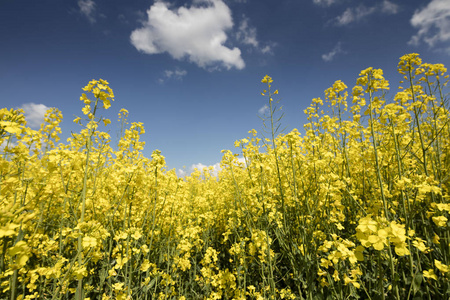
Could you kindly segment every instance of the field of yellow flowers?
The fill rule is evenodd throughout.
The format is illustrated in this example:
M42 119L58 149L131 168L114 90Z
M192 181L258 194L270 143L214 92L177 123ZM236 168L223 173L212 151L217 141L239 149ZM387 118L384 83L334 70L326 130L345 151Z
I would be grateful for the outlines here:
M250 131L248 137L235 142L236 152L223 151L222 169L216 178L210 170L197 171L180 179L173 170L167 170L164 158L156 149L149 159L141 154L145 143L139 139L144 130L142 123L127 123L127 110L120 110L119 121L122 134L117 146L112 146L109 134L100 130L111 121L101 117L101 111L110 107L115 95L106 80L90 81L80 99L84 104L82 117L74 119L82 128L64 143L59 143L61 112L57 109L48 110L42 128L36 131L27 127L22 111L2 108L0 114L0 299L364 299L448 299L450 295L450 226L449 215L450 121L449 100L444 91L448 77L444 65L423 63L417 54L409 54L400 58L398 70L405 78L392 100L385 97L389 84L380 69L369 68L361 72L352 91L341 81L336 81L325 93L324 99L315 98L305 112L308 118L303 136L296 129L286 134L277 131L281 120L271 77L265 76L262 81L270 113L264 118L265 132L261 139L255 130Z

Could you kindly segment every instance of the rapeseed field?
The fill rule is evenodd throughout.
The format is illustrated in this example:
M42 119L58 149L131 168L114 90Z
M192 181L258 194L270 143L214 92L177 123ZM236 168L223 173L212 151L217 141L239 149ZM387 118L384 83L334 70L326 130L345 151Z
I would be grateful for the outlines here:
M397 71L405 78L392 100L385 97L391 87L382 70L371 68L361 71L353 88L338 80L326 91L323 98L315 98L305 111L309 123L304 125L304 134L295 129L288 133L279 132L282 114L277 103L278 91L272 78L266 75L262 80L262 96L269 109L264 119L265 132L249 131L249 136L235 142L235 149L223 151L221 170L216 177L210 169L198 170L183 178L167 168L163 154L156 149L149 157L142 156L144 124L127 122L127 109L120 110L119 123L122 134L116 146L107 132L111 121L102 117L102 111L113 105L114 93L106 80L92 80L84 87L80 99L83 105L80 116L74 120L81 128L65 142L60 141L62 113L56 108L48 110L41 128L37 131L27 127L23 111L4 108L0 112L0 299L367 299L448 299L450 295L450 223L449 219L450 117L446 68L441 64L423 63L418 54L408 54L400 58Z

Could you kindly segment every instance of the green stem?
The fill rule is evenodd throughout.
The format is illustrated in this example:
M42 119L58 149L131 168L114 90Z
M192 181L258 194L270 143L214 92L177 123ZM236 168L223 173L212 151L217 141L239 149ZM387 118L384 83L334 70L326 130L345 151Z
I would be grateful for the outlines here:
M88 126L90 125L88 134L87 145L86 161L83 180L83 186L81 195L82 205L81 214L79 224L81 224L84 222L86 206L86 197L87 183L89 164L90 155L92 144L92 137L95 131L94 124L95 114L98 104L99 98L97 98L95 103L93 117ZM83 234L80 227L79 229L78 244L78 267L81 268L83 264L82 242ZM75 296L77 300L84 300L83 285L83 278L79 279Z

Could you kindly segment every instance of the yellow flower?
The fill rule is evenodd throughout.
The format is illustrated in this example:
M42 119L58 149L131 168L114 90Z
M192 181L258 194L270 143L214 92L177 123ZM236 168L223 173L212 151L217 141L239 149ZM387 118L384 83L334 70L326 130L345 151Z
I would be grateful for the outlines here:
M86 237L83 237L82 244L83 248L93 248L97 246L97 242L96 238L88 236L84 236Z
M327 259L321 258L321 263L320 265L325 268L327 268L333 265L331 261Z
M111 121L108 119L103 119L104 125L107 126L109 124L111 124Z
M338 271L336 270L335 270L332 276L334 280L335 282L336 280L336 282L340 280Z
M440 244L440 237L436 234L434 234L433 241L433 243L438 244Z
M360 288L360 284L357 281L357 279L352 279L346 275L344 275L344 285L348 285L350 282L355 288L359 289Z
M74 274L77 280L83 279L82 278L87 276L88 274L87 270L85 266L80 267L82 268L78 267L74 268L73 274Z
M396 254L400 256L409 255L410 253L410 252L407 248L406 242L401 244L396 244L395 246L395 250Z
M103 106L105 109L109 109L111 106L110 100L108 99L104 99L103 102Z
M368 238L368 240L372 245L374 248L374 249L379 251L384 249L384 241L386 240L378 236L374 235L370 235Z
M445 210L450 212L450 204L446 203L437 203L436 206L440 211L444 211Z
M269 84L273 82L272 78L270 76L266 75L261 81L263 83L267 83Z
M438 268L442 273L446 273L450 271L450 267L447 265L440 263L442 262L435 259L434 262L434 263L437 269Z
M91 109L90 105L86 105L82 108L82 112L86 115L89 114Z
M328 273L327 272L322 270L322 269L319 268L319 269L317 273L318 276L326 276Z
M390 240L393 241L395 243L400 243L405 241L406 239L406 230L404 229L404 225L400 224L398 224L394 221L393 220L390 224L390 230L392 239Z
M84 92L80 98L80 101L83 101L85 105L86 104L90 104L91 102L87 97L87 96Z
M427 253L429 252L429 248L425 246L425 241L419 238L416 238L412 243L414 246L422 252Z
M358 261L364 261L364 257L363 253L364 251L364 247L360 245L361 246L357 246L354 251L354 254Z
M112 285L113 288L116 292L124 290L123 289L124 283L116 283Z
M360 219L359 222L359 226L358 224L357 229L364 233L368 231L371 232L376 232L377 230L377 222L373 220L372 220L370 215Z
M441 227L445 227L447 223L447 219L448 220L445 216L440 216L436 217L432 217L433 222L438 226Z
M426 270L423 271L423 276L426 278L430 278L436 280L438 279L436 274L435 274L433 269L429 269L428 271Z

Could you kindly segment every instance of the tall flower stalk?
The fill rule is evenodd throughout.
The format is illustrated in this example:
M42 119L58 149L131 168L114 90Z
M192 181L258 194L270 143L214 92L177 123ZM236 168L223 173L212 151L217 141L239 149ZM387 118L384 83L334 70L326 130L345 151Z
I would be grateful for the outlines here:
M87 131L85 131L86 151L83 182L80 200L81 202L81 211L77 227L78 227L78 234L77 257L78 267L81 271L79 276L75 298L78 300L84 300L83 285L83 277L87 275L84 267L83 246L83 240L84 234L82 230L83 224L85 221L86 203L87 183L88 178L90 175L90 158L92 147L92 139L100 121L104 121L105 126L111 122L107 119L99 118L96 115L99 103L103 103L103 108L109 109L114 98L113 90L108 86L108 82L102 79L90 81L88 85L82 89L87 92L92 92L95 98L95 102L92 109L91 105L92 101L83 93L80 99L85 105L82 110L83 114L87 116L88 123L86 126ZM73 122L80 123L81 118L77 117Z

